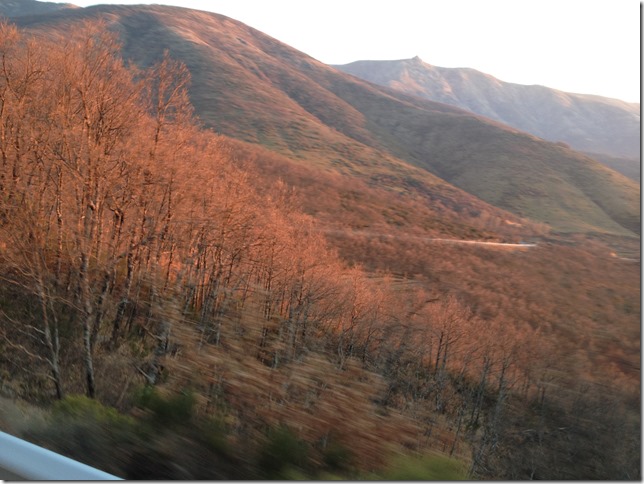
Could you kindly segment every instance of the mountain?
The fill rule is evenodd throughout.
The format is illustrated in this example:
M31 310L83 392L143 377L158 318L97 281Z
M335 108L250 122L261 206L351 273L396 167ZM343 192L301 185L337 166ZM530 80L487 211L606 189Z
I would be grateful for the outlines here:
M104 6L62 10L45 15L14 18L16 24L36 34L62 36L83 21L101 19L122 38L126 58L144 68L159 60L167 48L171 56L186 63L192 75L191 99L204 124L225 135L259 145L306 166L358 178L404 196L420 198L426 203L441 205L474 219L482 208L493 211L489 204L567 232L595 232L628 235L639 231L639 190L637 184L579 153L458 108L411 96L389 88L377 86L332 68L252 28L224 16L189 9L155 6Z
M416 57L412 59L387 61L360 61L333 67L379 85L388 86L409 94L459 107L480 115L496 120L550 141L567 143L576 150L599 153L619 157L639 159L640 145L640 105L604 97L569 93L537 85L523 85L504 82L477 70L466 68L444 68L431 65Z
M36 15L49 13L64 9L79 8L73 4L65 3L42 2L34 0L0 0L0 16L9 17L16 17L30 15Z

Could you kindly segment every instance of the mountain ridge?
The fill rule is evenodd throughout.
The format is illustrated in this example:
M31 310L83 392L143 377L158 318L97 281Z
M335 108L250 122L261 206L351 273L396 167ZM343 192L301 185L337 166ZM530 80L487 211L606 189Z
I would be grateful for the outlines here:
M9 17L17 17L31 15L37 15L46 14L67 9L78 9L79 7L70 3L63 3L49 2L34 0L0 0L0 16Z
M539 85L525 85L502 81L490 75L471 68L449 68L434 66L415 57L411 59L384 61L359 61L333 67L379 85L385 85L416 96L460 107L477 114L491 118L550 141L567 143L577 150L639 159L639 104L595 95L571 93Z

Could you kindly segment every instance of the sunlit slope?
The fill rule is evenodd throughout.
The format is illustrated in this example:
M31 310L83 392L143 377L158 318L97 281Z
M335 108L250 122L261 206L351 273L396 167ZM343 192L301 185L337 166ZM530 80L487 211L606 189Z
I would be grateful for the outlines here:
M43 31L63 31L84 18L102 18L123 37L125 56L143 67L159 59L165 49L174 57L185 62L193 75L191 98L203 123L221 133L264 146L308 165L342 171L405 193L411 186L448 201L451 206L474 203L449 183L503 209L552 225L556 230L629 234L639 231L639 192L635 183L574 152L447 105L417 99L343 74L254 29L220 15L179 8L155 6L122 7L104 6L17 20L20 25Z

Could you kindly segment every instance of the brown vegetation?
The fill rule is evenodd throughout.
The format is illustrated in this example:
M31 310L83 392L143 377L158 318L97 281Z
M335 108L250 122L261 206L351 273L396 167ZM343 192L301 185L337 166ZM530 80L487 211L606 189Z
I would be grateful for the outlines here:
M313 188L302 194L303 205L318 218L300 212L298 198L279 176L286 173L298 180L313 180L315 172L292 169L289 161L198 129L187 100L188 70L167 56L146 71L125 67L117 43L101 24L87 24L66 42L32 42L11 25L0 26L0 274L0 365L3 391L34 401L61 400L55 410L72 417L70 435L92 435L91 445L107 445L111 452L85 453L56 437L57 423L35 439L125 477L224 477L284 477L275 461L286 451L290 465L312 477L335 471L344 476L379 470L392 453L437 452L461 459L474 477L637 477L639 459L632 455L636 376L638 298L633 268L600 255L600 243L585 248L550 246L520 253L492 253L473 247L428 246L418 239L368 238L326 230L355 228L361 219L393 233L401 227L417 227L418 233L499 238L521 234L493 210L476 229L448 203L428 205L426 198L408 199L366 185L349 185L336 175L318 175L331 199L324 204ZM69 397L79 392L144 422L140 428L116 412ZM588 389L612 380L613 398L587 398ZM617 426L604 418L607 401L624 407ZM566 454L561 469L553 468L549 445ZM213 440L207 423L218 422L225 444ZM197 463L215 457L222 467L204 470ZM307 447L307 456L287 450ZM592 283L605 273L603 287ZM263 166L262 178L251 168ZM582 324L587 334L577 342Z

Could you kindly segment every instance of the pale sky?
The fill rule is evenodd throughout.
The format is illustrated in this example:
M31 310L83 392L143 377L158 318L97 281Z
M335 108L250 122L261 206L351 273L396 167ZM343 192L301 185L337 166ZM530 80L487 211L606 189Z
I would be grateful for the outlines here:
M539 84L565 91L606 96L640 103L640 0L286 0L103 0L66 0L80 7L104 3L127 4L153 3L179 6L216 12L243 22L327 64L343 64L358 60L386 60L411 58L417 55L426 63L443 67L472 67L504 81L525 84Z

